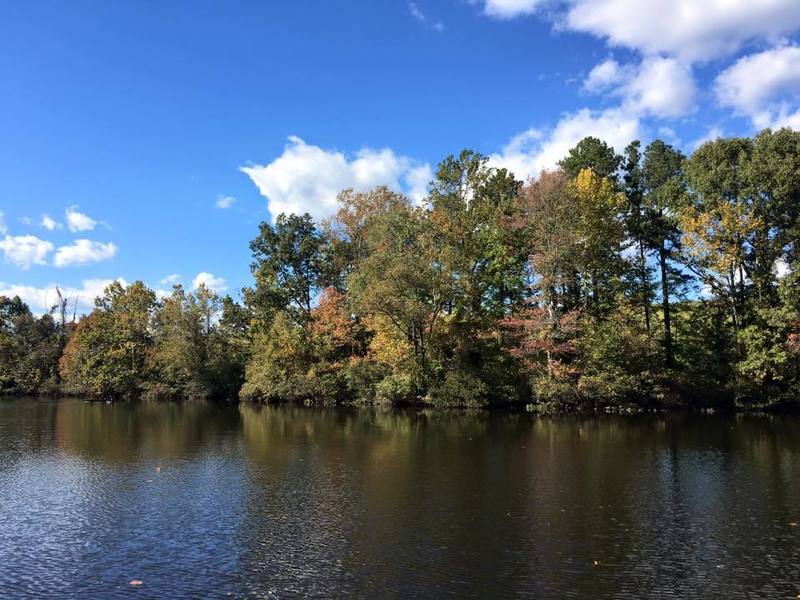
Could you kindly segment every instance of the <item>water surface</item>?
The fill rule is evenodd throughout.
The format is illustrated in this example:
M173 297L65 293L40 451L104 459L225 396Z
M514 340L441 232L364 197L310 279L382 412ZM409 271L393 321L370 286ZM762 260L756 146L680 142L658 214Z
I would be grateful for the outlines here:
M455 414L400 411L160 404L114 405L22 399L0 401L0 597L127 598L378 598L442 597L471 598L797 598L800 588L800 428L798 417L668 415L664 416L543 419L517 414Z

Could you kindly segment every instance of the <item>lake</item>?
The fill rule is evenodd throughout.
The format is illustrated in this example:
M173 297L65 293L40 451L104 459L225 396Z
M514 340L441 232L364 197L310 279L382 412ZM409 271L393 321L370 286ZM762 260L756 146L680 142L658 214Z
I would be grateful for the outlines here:
M451 413L387 410L159 404L92 404L74 400L0 400L0 598L98 598L427 598L798 598L800 586L800 423L798 417L667 415L542 418L520 413Z

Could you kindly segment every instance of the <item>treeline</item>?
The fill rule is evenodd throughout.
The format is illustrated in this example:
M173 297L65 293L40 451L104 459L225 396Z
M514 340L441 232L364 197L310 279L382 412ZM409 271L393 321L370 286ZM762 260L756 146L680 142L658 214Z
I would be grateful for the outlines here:
M316 224L309 215L279 215L273 223L263 222L251 245L254 285L243 290L241 304L203 288L189 293L179 286L163 300L139 281L126 288L113 283L97 301L94 311L76 323L46 315L36 319L18 298L0 300L0 390L26 393L59 391L102 398L208 398L339 403L414 402L443 406L533 405L537 410L608 405L734 405L753 407L784 405L800 400L800 247L800 133L785 129L748 138L726 138L704 144L688 158L663 141L630 144L621 156L598 138L585 138L552 170L524 183L470 150L443 160L421 206L384 187L365 192L342 191L336 216Z

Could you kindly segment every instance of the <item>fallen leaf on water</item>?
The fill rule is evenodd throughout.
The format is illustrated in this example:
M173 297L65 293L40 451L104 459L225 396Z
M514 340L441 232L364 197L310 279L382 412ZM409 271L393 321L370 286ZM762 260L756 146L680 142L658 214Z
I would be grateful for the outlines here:
M131 580L129 583L129 585L136 587L141 586L143 583L143 581L139 580Z
M798 523L796 522L790 522L788 525L791 527L797 527L798 525Z
M593 566L597 567L600 566L600 562L597 560L593 560Z

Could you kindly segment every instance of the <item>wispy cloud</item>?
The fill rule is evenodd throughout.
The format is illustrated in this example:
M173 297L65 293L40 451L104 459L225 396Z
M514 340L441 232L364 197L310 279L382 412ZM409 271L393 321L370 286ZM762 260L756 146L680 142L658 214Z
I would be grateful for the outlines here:
M222 209L227 209L231 208L235 201L235 197L228 195L219 195L216 200L215 204L217 208Z
M47 214L43 214L40 222L41 226L49 231L53 231L57 229L62 229L63 225L51 217Z
M420 8L416 2L408 2L409 13L418 21L427 25L437 31L443 31L444 27L443 23L439 21L431 21L425 13Z
M75 232L92 231L99 224L106 224L90 217L88 214L80 212L77 205L73 205L66 209L65 214L67 225L70 231Z

